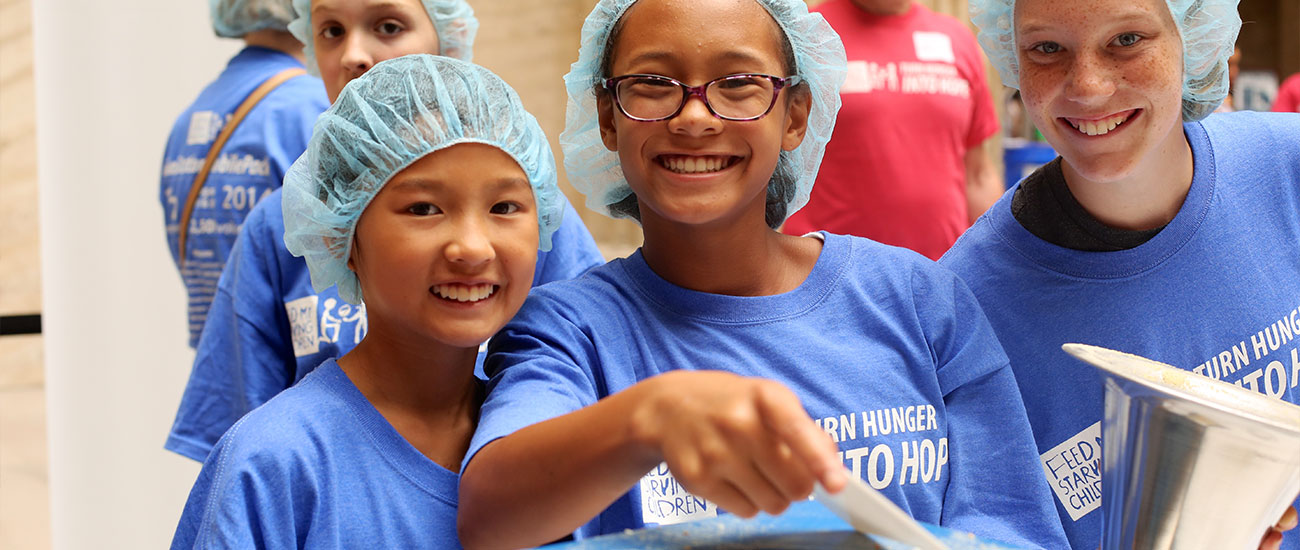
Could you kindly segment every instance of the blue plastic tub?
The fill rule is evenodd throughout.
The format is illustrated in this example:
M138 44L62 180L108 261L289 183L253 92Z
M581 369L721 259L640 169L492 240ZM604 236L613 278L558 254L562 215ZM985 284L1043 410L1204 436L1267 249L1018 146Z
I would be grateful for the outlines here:
M1004 151L1005 179L1005 187L1009 188L1041 166L1054 159L1057 155L1053 148L1046 143L1034 142L1029 142L1022 146L1007 146Z

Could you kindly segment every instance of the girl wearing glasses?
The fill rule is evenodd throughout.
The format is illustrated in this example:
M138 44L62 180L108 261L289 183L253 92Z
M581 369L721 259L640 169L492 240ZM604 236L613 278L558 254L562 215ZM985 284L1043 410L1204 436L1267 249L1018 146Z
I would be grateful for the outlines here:
M860 476L918 519L1029 546L1065 547L1006 358L972 296L955 277L912 252L839 235L784 236L773 229L806 202L838 108L846 61L838 36L800 0L602 0L586 20L579 58L565 79L570 99L567 128L561 139L569 175L593 209L640 222L645 245L635 253L570 280L535 289L519 313L489 344L489 390L461 477L460 536L466 547L516 547L540 544L573 533L584 536L713 516L721 509L741 516L780 512L820 484L835 493L850 475Z

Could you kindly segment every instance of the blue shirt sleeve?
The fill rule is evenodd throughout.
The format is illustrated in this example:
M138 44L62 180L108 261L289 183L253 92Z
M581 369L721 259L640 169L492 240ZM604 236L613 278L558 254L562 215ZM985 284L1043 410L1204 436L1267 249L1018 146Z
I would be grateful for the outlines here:
M291 343L286 338L287 330L274 330L288 325L287 315L274 282L278 280L275 251L266 249L275 243L274 230L266 220L267 205L259 205L246 220L218 283L218 288L198 345L195 362L170 434L164 448L202 462L221 435L242 416L292 385L295 362Z
M242 422L236 424L218 443L204 465L187 501L171 545L171 549L297 549L305 539L314 507L314 484L305 482L312 477L309 465L287 453L278 453L276 445L269 445L255 437L247 442L240 432Z
M578 326L564 312L565 305L545 292L534 291L514 319L489 342L485 371L489 378L485 401L481 408L479 423L463 462L466 466L482 446L527 426L569 413L595 403L601 395L591 369L598 360L588 329Z
M1055 513L1052 494L1043 475L1025 409L1007 359L989 323L968 287L945 269L933 269L938 276L914 279L918 313L934 354L948 422L950 480L944 498L941 524L946 527L1029 548L1057 549L1070 547ZM925 304L951 304L951 312L929 307Z

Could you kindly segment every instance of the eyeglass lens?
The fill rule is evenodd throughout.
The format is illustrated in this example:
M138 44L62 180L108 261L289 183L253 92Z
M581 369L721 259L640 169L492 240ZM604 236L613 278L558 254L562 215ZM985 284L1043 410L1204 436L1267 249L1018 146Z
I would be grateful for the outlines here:
M747 119L760 117L768 111L774 99L774 82L769 78L761 76L740 75L721 78L707 83L704 94L706 102L716 114L724 118ZM627 115L640 119L660 119L672 116L684 105L687 96L683 91L683 86L667 78L634 77L619 81L616 91L620 105Z

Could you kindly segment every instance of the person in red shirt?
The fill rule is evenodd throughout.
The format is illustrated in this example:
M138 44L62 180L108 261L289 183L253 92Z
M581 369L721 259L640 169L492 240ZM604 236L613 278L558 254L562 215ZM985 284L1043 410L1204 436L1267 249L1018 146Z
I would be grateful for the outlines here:
M1291 76L1284 81L1279 88L1277 96L1271 108L1272 112L1300 112L1300 72Z
M817 230L867 237L887 244L907 247L935 260L944 253L962 232L1002 194L1004 188L992 157L997 150L991 138L999 129L978 44L966 26L954 18L935 13L911 0L831 0L814 7L843 38L849 60L847 81L841 90L843 104L808 206L787 219L782 231L796 236Z

